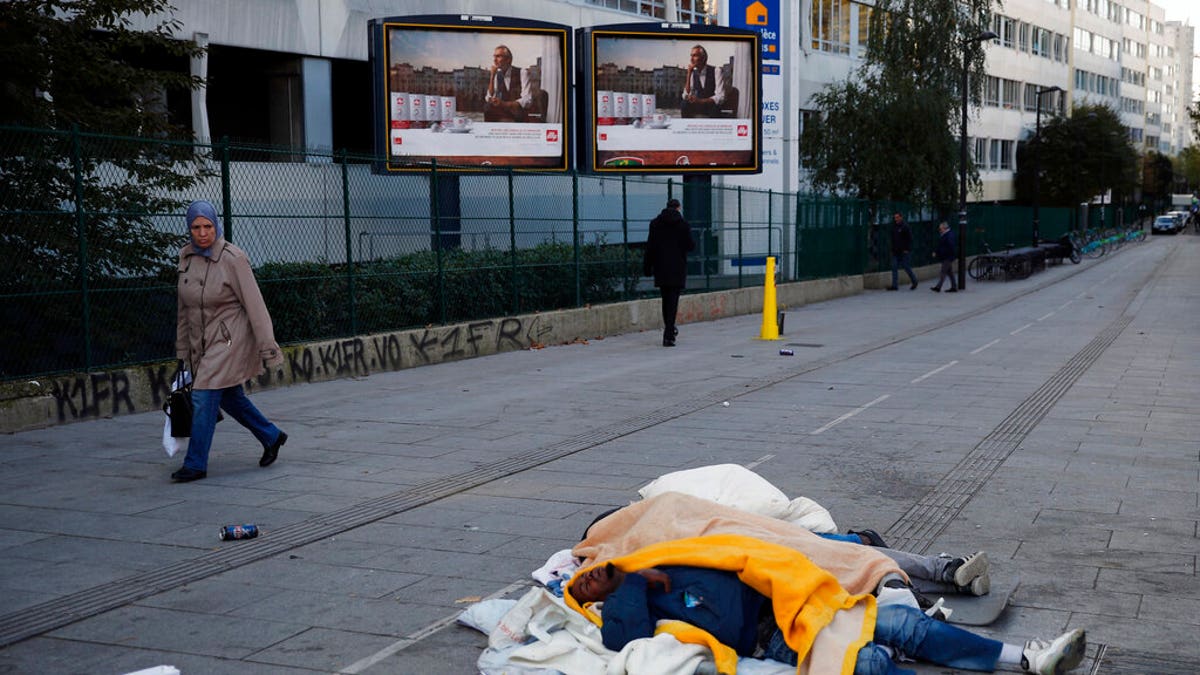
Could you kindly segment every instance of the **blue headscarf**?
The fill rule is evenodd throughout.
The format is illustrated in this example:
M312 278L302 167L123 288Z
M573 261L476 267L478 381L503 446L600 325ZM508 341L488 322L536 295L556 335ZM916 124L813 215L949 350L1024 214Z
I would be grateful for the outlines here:
M186 216L189 238L196 252L205 257L212 257L212 247L201 249L191 237L190 229L193 221L198 217L202 216L211 221L214 225L216 236L214 244L223 237L223 227L213 204L206 200L198 200L192 202L187 209Z

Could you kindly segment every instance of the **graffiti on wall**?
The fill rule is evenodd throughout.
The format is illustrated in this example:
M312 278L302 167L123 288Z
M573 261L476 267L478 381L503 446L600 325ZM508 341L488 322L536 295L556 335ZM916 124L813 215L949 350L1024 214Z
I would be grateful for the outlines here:
M364 337L358 337L286 348L284 365L269 370L246 384L249 389L281 386L347 377L355 377L495 353L528 348L542 343L553 329L541 315L530 317L510 317ZM51 385L59 422L108 417L159 409L169 394L175 367L166 363L122 370L80 374L54 379Z

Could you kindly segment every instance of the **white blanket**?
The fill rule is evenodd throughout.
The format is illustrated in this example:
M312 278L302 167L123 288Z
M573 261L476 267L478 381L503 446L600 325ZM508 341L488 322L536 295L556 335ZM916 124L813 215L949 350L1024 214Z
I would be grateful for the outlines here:
M612 652L603 646L600 629L581 615L567 607L561 599L542 588L532 588L491 628L488 645L477 662L481 675L658 675L666 673L685 675L693 673L705 662L711 667L711 653L705 646L681 643L669 634L631 641L619 652ZM774 661L739 658L739 672L757 675L793 675L795 667ZM490 622L479 620L484 603L479 603L466 611L460 622L483 631Z
M827 509L811 499L800 497L789 500L784 493L764 478L744 467L734 464L719 464L665 474L640 489L639 493L644 499L670 492L679 492L742 510L790 522L816 533L833 533L839 530Z

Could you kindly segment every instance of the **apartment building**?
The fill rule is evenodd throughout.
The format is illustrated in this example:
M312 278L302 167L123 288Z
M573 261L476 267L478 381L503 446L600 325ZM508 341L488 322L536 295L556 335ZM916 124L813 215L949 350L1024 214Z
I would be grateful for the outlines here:
M449 6L429 0L262 0L252 3L176 0L183 35L209 45L208 58L191 64L192 72L211 77L211 87L192 96L191 124L202 138L228 137L272 144L371 151L367 21L386 16L456 13L536 18L578 27L646 20L745 26L768 13L778 39L777 67L763 77L764 150L763 175L717 177L716 182L789 192L805 189L805 172L798 161L800 131L805 117L815 113L810 98L827 84L852 75L866 50L873 0L465 0ZM1194 27L1167 20L1163 8L1145 0L1008 0L996 10L991 28L999 37L987 46L988 69L983 106L972 111L969 127L970 145L983 180L983 192L972 197L988 201L1012 199L1017 144L1034 134L1037 115L1063 114L1079 103L1104 103L1118 110L1131 140L1139 149L1175 154L1192 142L1186 112L1193 86Z

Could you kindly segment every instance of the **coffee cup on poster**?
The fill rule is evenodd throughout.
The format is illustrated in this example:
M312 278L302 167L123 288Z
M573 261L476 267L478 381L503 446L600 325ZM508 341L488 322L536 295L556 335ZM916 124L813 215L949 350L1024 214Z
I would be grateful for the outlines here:
M466 133L470 131L473 122L468 116L457 115L450 120L443 122L443 130L456 133Z

